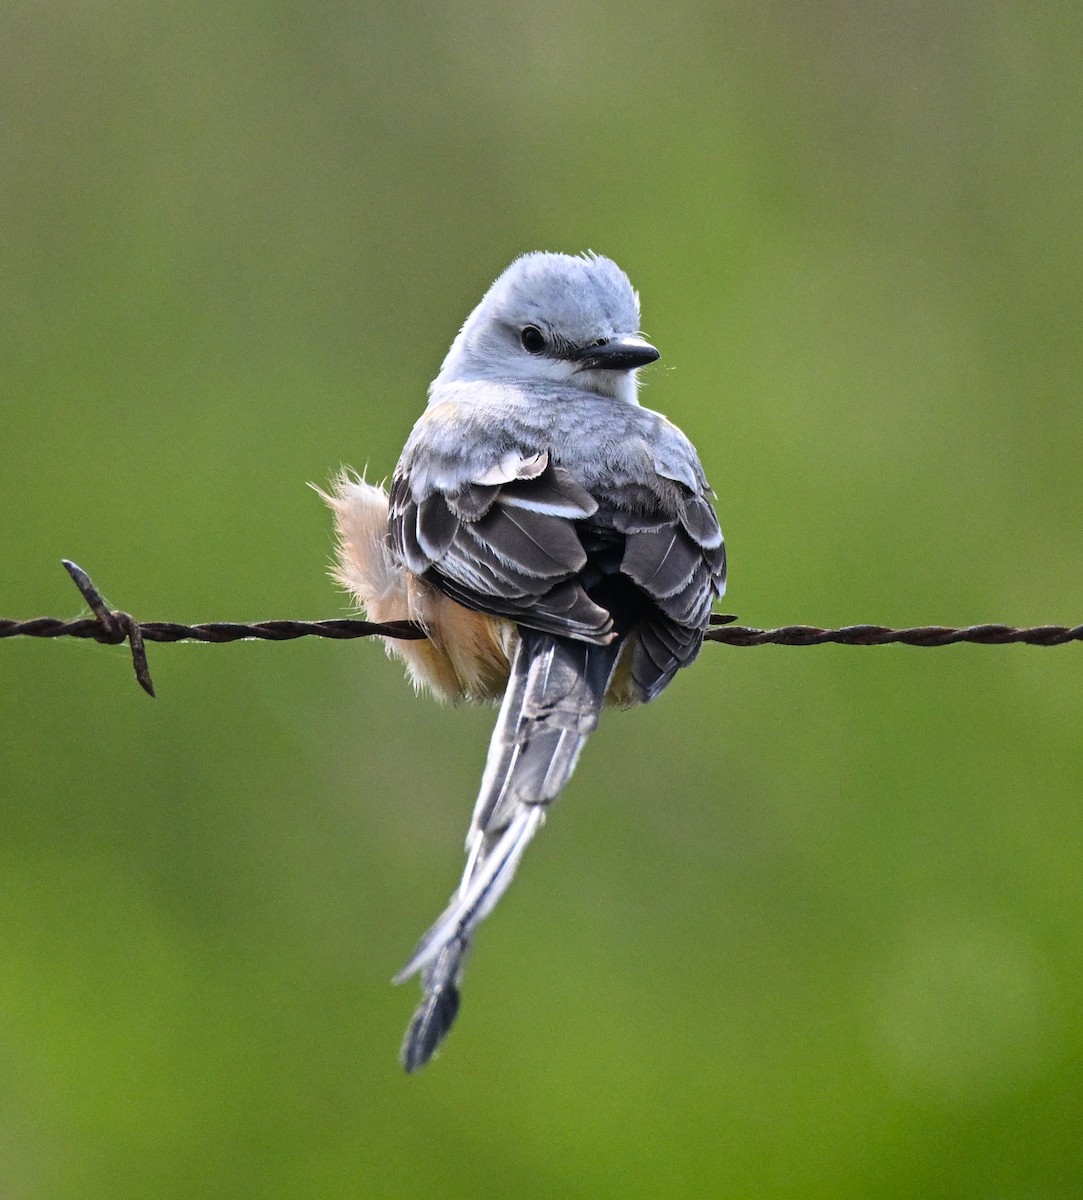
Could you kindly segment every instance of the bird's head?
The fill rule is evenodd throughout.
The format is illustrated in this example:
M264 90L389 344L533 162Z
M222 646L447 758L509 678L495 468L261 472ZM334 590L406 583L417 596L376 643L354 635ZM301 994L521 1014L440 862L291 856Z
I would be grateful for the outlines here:
M479 380L557 383L636 404L637 369L659 359L659 352L639 334L639 300L626 275L612 260L590 253L580 256L538 252L519 257L499 276L467 320L444 361L436 384Z

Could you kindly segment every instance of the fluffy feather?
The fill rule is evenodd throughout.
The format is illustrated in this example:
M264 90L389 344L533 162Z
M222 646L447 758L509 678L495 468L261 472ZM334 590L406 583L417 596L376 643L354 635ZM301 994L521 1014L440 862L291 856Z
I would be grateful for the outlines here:
M439 700L454 702L464 699L492 700L500 697L508 676L510 642L514 628L510 621L464 608L407 571L391 552L388 540L388 493L345 469L333 479L330 493L315 489L334 514L337 538L336 559L331 576L352 595L368 619L379 622L405 620L419 622L428 632L428 641L383 638L388 655L402 660L416 689L428 688Z

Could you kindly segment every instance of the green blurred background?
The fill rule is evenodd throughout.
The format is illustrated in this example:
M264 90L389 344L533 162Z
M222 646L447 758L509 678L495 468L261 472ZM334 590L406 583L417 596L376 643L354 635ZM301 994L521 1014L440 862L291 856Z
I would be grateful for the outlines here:
M1083 619L1083 9L1071 2L538 4L534 5L12 3L0 11L0 616L76 615L81 603L57 563L68 555L87 568L112 602L150 620L339 616L327 513L307 486L345 463L388 474L451 337L492 278L520 251L593 248L617 259L643 294L645 328L664 352L643 395L694 437L715 487L732 558L728 609L749 623L1075 622ZM124 648L21 640L0 645L0 1196L7 1200L119 1197L963 1197L1032 1200L1083 1195L1082 648L707 649L657 705L608 718L471 962L459 1025L437 1064L407 1079L395 1057L415 994L388 981L453 886L493 714L418 701L374 643L151 647L158 700L137 690Z

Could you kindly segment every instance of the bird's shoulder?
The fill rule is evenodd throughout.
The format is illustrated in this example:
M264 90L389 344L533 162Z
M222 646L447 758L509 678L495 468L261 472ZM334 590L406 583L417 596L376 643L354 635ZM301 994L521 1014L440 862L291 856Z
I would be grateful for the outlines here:
M480 381L447 385L435 394L415 425L404 448L395 474L409 480L411 490L417 498L434 490L449 492L490 474L501 461L516 453L524 459L547 453L553 463L593 495L629 483L648 490L657 502L673 508L675 494L672 484L707 498L713 494L694 446L677 425L663 415L648 408L604 398L570 387Z

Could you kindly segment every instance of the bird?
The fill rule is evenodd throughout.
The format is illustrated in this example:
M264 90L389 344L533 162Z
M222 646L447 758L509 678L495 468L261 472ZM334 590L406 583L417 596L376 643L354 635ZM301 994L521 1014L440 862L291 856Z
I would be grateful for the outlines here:
M466 843L466 864L458 888L395 979L396 984L420 974L422 997L405 1035L400 1058L409 1073L431 1060L457 1017L465 958L479 926L506 890L529 843L567 782L604 705L623 707L653 700L700 650L713 603L726 589L726 550L706 476L694 446L675 424L638 402L639 371L661 356L640 330L640 301L626 274L610 259L589 251L578 255L537 251L520 256L496 279L460 329L429 389L427 406L410 433L387 490L346 469L323 495L334 515L337 555L332 573L372 621L414 621L428 634L424 640L384 639L389 653L402 659L415 686L443 700L500 703Z

